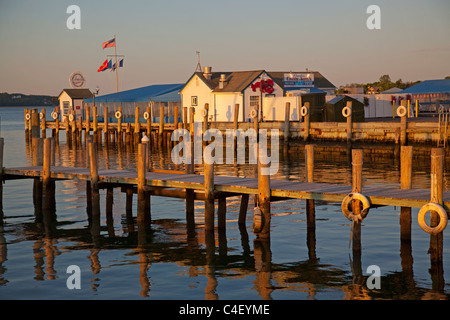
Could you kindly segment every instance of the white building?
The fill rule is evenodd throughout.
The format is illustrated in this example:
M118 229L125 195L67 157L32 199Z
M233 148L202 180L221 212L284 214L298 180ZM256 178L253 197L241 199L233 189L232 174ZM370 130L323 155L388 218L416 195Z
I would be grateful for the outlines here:
M60 111L61 116L62 114L62 119L70 113L70 111L74 110L76 116L83 116L84 113L83 108L83 99L94 97L92 93L89 89L64 89L58 96Z
M257 106L262 113L263 119L268 120L273 117L266 118L264 104L264 99L270 98L285 97L287 92L284 83L284 76L290 72L267 72L263 70L228 72L212 72L210 67L205 67L203 72L195 72L188 80L184 86L180 91L182 107L195 107L195 112L194 121L202 121L201 111L207 102L209 105L209 116L212 121L233 121L234 117L235 104L240 104L238 121L245 122L249 121L250 117L250 111ZM318 72L309 72L315 81L314 87L323 90L334 90L336 88ZM260 92L260 81L264 80L263 93ZM263 108L259 108L262 101ZM284 115L284 103L282 106ZM319 88L317 84L323 86Z

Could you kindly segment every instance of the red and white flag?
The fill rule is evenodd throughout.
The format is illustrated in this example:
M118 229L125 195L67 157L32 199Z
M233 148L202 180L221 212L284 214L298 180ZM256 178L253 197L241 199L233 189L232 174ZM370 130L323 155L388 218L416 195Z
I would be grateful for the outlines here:
M116 38L112 39L103 43L102 45L102 49L108 48L111 47L115 47L115 39Z

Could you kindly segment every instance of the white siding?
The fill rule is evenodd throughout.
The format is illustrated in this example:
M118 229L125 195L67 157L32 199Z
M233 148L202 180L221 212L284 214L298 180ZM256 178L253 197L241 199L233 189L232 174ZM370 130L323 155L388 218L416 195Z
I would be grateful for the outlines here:
M204 107L207 102L211 109L214 104L213 96L212 91L197 75L194 75L181 92L182 106L184 107L188 107L188 119L190 113L189 111L191 106L195 107L194 121L204 121L201 115L201 111ZM191 103L191 98L195 96L197 97L197 106L193 106Z
M239 104L239 116L238 121L243 121L242 104L243 106L243 98L242 94L236 93L214 93L215 101L214 108L213 113L214 111L214 116L213 121L228 121L233 122L234 118L235 104Z

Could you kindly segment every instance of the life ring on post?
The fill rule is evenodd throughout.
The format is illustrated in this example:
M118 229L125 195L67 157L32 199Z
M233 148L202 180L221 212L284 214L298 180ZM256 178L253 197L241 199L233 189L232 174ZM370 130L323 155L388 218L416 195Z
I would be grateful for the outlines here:
M55 121L58 117L58 116L57 112L53 111L51 114L52 117Z
M367 215L369 211L371 205L370 201L367 197L360 193L351 193L346 196L342 202L341 207L343 214L351 221L356 221L354 220L362 221ZM354 200L358 200L362 202L363 207L360 214L355 215L354 213L349 210L349 204Z
M351 107L350 109L347 105L346 108L345 106L342 110L342 115L346 118L348 118L352 113Z
M252 109L250 113L250 117L254 119L257 117L257 110L256 109Z
M73 121L74 119L74 115L72 114L71 113L68 117L69 121Z
M204 117L206 117L208 114L208 110L205 108L203 108L201 112L201 116Z
M39 117L41 120L44 119L44 115L41 111L41 113L39 113Z
M148 120L149 118L150 117L148 112L144 112L144 114L143 115L145 120Z
M430 202L421 208L418 214L418 222L421 228L427 233L435 235L441 232L446 228L448 221L448 215L445 209L439 204ZM425 221L425 216L428 211L434 211L438 213L439 217L439 223L437 226L433 227L428 226Z
M403 106L399 106L397 109L396 114L397 112L397 116L402 117L406 116L407 111L405 107Z
M120 111L116 111L115 113L115 117L118 119L120 119L122 117L122 113Z
M309 110L306 106L302 106L300 110L300 112L301 116L305 116L309 114Z
M258 233L261 232L262 228L262 213L259 207L255 207L254 209L253 216L253 231L254 233Z
M27 113L25 117L26 120L30 120L31 118L31 114L29 113Z

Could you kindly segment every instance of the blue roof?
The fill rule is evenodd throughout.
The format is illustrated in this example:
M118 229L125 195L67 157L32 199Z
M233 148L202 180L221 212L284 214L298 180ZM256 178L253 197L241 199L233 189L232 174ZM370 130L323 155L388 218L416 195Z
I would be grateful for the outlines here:
M155 101L162 102L177 101L181 101L181 98L179 94L179 90L181 89L184 84L164 84L160 85L154 85L133 89L110 94L95 97L96 102L144 102ZM84 102L89 103L93 102L92 98L84 99Z
M434 93L450 93L450 79L440 79L436 80L428 80L421 82L402 91L397 94L411 94Z

